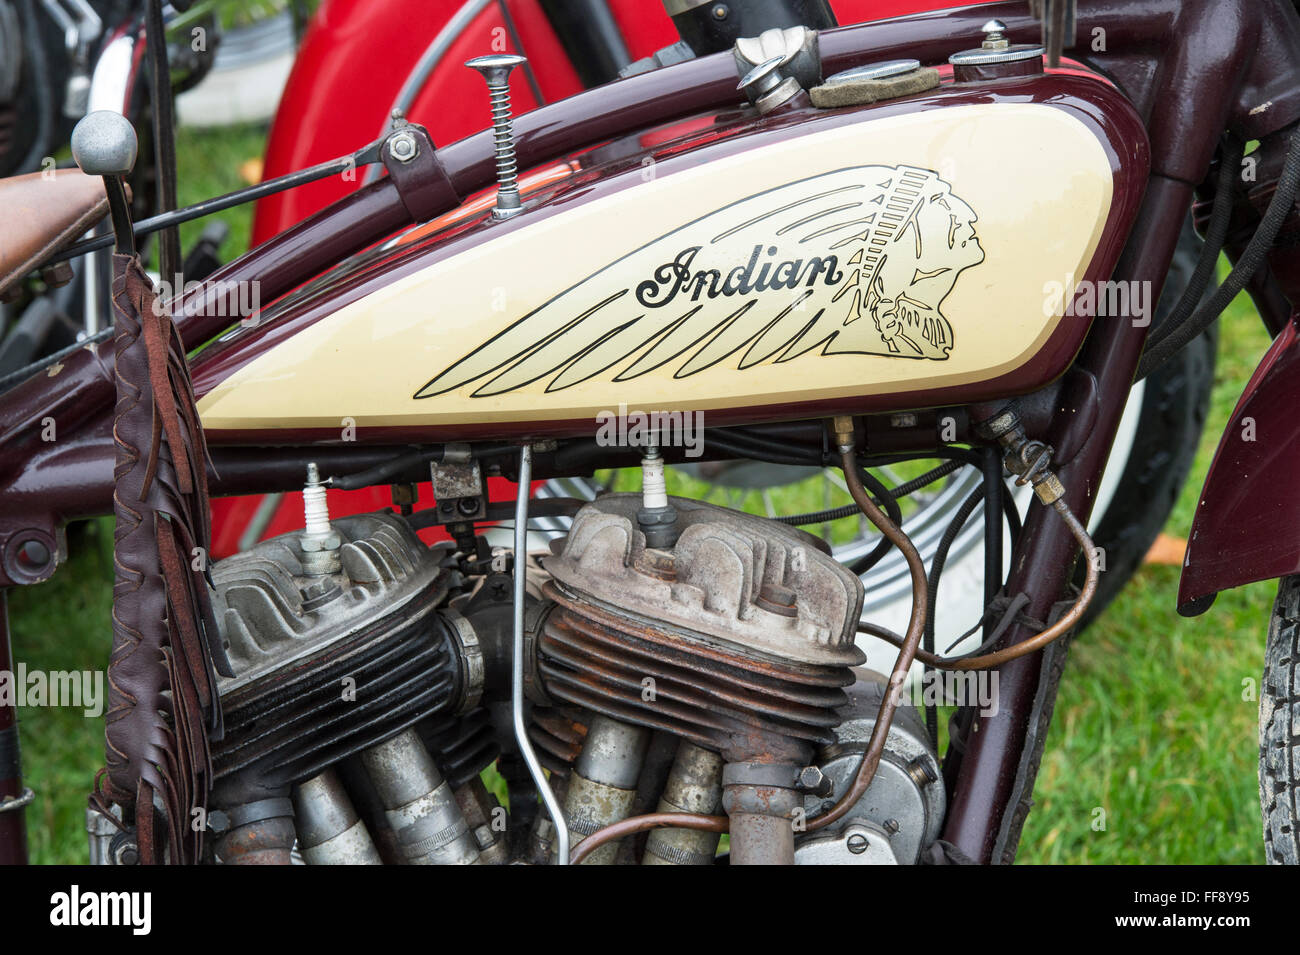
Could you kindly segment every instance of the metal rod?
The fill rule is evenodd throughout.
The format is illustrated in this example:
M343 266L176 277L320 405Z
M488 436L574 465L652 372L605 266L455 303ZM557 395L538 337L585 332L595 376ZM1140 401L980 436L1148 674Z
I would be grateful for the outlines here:
M527 522L531 488L532 453L530 444L523 444L520 453L514 535L514 600L511 699L513 727L516 740L530 774L541 796L556 831L556 865L569 865L569 834L560 805L549 785L528 735L524 717L523 674L525 589L527 542Z
M357 163L355 156L342 157L238 190L228 194L144 219L134 224L133 231L137 237L212 214L345 171ZM81 241L51 256L47 261L51 263L68 259L113 245L114 237L106 235Z

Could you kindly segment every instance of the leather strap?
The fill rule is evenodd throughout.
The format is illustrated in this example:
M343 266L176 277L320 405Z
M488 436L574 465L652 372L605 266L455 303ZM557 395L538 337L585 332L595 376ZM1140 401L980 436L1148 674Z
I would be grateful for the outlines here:
M142 863L197 861L201 853L203 832L190 824L196 809L205 809L212 775L209 738L221 738L222 723L210 642L220 642L206 578L206 557L210 536L206 467L208 458L181 339L136 256L113 255L116 401L113 432L116 454L114 502L115 506L113 644L108 670L109 704L106 716L106 767L102 793L133 813ZM161 806L161 826L154 808Z

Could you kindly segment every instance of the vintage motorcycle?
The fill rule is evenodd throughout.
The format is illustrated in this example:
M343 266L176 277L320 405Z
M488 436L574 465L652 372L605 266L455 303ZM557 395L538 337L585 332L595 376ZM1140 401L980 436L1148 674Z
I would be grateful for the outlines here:
M1204 613L1220 589L1283 577L1269 639L1261 714L1261 789L1270 859L1296 860L1291 673L1300 549L1285 480L1299 445L1282 401L1296 349L1295 203L1300 186L1300 17L1292 0L1049 0L991 3L839 27L825 2L665 3L688 49L511 120L509 74L522 58L500 51L470 61L489 87L494 128L442 146L402 116L371 146L214 202L132 223L124 179L134 160L134 132L118 113L92 112L72 135L80 174L0 184L26 254L6 264L2 285L105 242L69 243L105 214L114 225L113 337L42 359L1 400L0 583L21 587L55 573L67 520L114 512L116 578L106 757L88 812L92 859L105 862L716 863L757 864L1006 862L1014 858L1069 641L1097 596L1106 561L1086 526L1134 383L1169 366L1244 288L1276 337L1225 433L1191 535L1179 611ZM135 237L235 202L367 167L380 174L162 305L135 253ZM669 492L670 469L720 461L840 473L850 505L766 518ZM300 489L306 526L211 562L208 497ZM982 505L982 601L975 618L948 623L937 585L959 535ZM960 700L941 753L935 710L904 692L911 673L997 681L997 707ZM21 860L23 805L12 707L0 711L0 853ZM1152 312L1194 202L1207 241L1186 289L1153 332ZM910 499L944 481L961 500L924 561L909 527ZM905 622L895 627L863 609L890 557L911 586ZM639 488L573 497L558 483L613 468L640 469ZM393 508L332 517L326 491L389 486ZM834 523L861 515L878 533L849 564L836 559ZM563 533L531 557L529 520L564 518ZM480 773L494 763L509 792L509 813L485 789ZM1224 285L1205 297L1222 250L1236 263ZM961 653L936 638L942 620L974 646ZM488 477L514 482L514 500L492 500ZM485 528L513 517L511 548ZM1003 470L1034 499L1024 514ZM434 506L414 508L427 482Z

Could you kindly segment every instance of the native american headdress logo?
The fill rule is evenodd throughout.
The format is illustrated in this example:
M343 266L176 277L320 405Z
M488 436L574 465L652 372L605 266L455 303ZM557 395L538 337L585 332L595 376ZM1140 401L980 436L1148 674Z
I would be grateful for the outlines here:
M728 205L656 239L571 286L441 372L414 395L422 399L473 385L472 397L499 395L536 384L550 393L596 378L621 382L655 371L683 379L720 363L742 370L762 364L788 362L801 356L858 354L945 361L957 345L958 331L941 308L964 270L983 263L984 253L975 230L978 215L933 171L914 166L855 166L789 184Z

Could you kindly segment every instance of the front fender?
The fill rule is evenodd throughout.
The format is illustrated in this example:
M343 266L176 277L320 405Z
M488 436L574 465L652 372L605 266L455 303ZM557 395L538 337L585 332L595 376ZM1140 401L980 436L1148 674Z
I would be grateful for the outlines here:
M1180 583L1178 609L1185 617L1198 614L1209 608L1218 592L1253 582L1300 573L1300 493L1296 493L1300 462L1300 337L1293 317L1276 338L1247 385L1222 438L1204 486L1190 535Z

